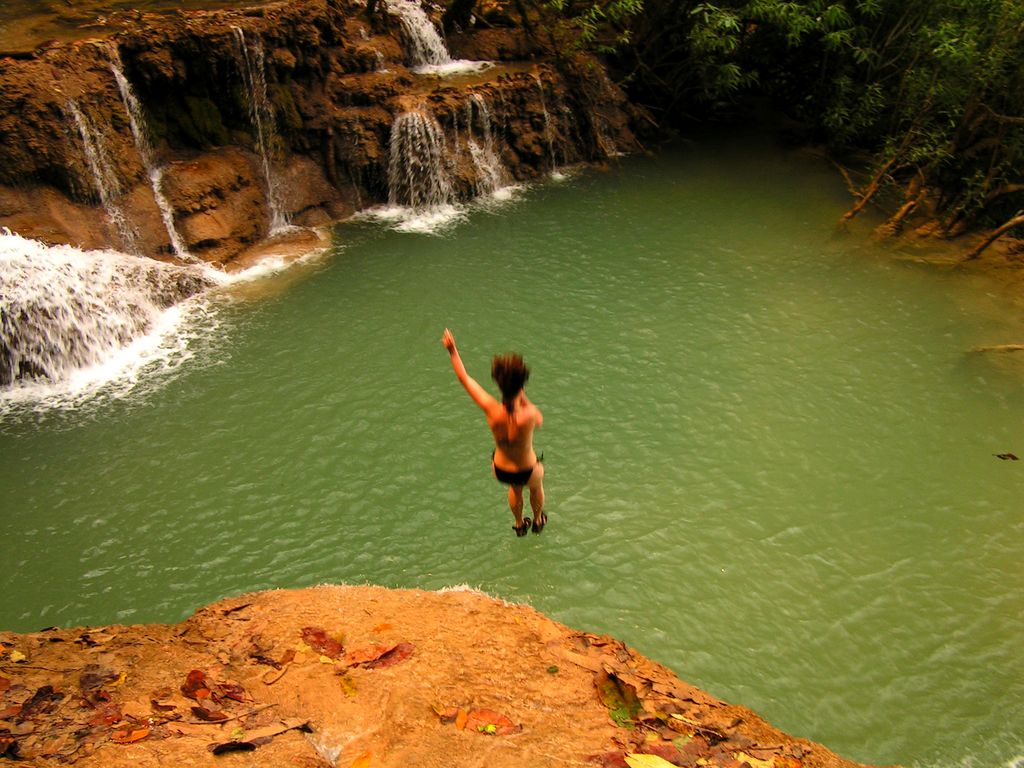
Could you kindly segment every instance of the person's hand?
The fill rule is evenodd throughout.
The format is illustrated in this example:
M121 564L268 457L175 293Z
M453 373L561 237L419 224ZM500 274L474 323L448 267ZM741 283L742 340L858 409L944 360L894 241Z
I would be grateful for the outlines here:
M451 353L455 351L456 347L454 336L448 328L445 328L442 339L442 342L445 348Z

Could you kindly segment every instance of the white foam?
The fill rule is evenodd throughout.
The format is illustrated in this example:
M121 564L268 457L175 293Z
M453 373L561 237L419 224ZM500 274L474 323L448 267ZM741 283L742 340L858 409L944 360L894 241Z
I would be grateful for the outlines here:
M461 60L452 60L439 64L428 64L417 66L412 69L415 74L445 77L481 72L494 66L494 62L488 61Z
M373 207L360 212L352 217L356 220L366 218L383 222L396 231L423 234L439 234L450 229L466 218L467 212L464 206L452 204L420 208L392 205Z
M69 246L49 246L4 230L0 231L0 308L4 317L3 342L16 366L30 365L35 375L22 376L0 391L0 415L15 406L43 409L75 407L101 392L120 398L133 390L146 375L174 371L194 355L191 343L201 328L208 334L214 324L205 288L224 282L221 274L204 266L178 267L113 251L86 251ZM175 303L175 281L196 279L199 293Z

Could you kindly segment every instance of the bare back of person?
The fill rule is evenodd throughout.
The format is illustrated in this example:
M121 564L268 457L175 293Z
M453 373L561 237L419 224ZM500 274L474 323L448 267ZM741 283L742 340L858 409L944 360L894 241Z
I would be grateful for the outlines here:
M498 481L508 486L509 505L515 519L514 531L521 537L528 529L539 534L548 520L544 512L543 465L534 451L533 436L535 429L543 424L543 414L526 396L523 386L529 376L529 370L518 355L496 356L492 362L492 374L502 391L502 400L495 398L468 374L457 350L454 338L446 328L441 341L450 354L454 372L473 400L483 410L495 444L492 460L493 473ZM529 493L530 505L534 513L533 520L522 517L524 487Z
M514 402L514 407L511 414L502 403L496 403L496 407L488 409L487 418L496 446L494 457L494 465L510 471L519 471L534 467L538 462L533 446L533 434L535 429L543 420L541 412L526 396L524 392L521 392Z

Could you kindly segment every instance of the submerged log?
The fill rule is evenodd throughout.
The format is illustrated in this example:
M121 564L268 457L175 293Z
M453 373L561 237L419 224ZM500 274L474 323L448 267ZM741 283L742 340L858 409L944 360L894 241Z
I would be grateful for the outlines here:
M972 348L971 352L975 353L994 352L1000 352L1002 353L1024 351L1024 344L1000 344L996 345L986 345Z

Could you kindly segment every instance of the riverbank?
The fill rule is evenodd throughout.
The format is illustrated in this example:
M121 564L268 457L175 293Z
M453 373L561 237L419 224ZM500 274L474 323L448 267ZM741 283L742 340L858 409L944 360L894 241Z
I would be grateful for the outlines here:
M823 746L782 733L748 710L710 697L615 639L577 631L553 621L528 606L508 604L467 588L434 592L362 586L324 586L303 590L262 592L227 599L204 608L181 624L52 629L30 634L0 633L0 755L41 765L120 766L199 765L384 767L389 766L552 766L701 765L761 768L855 768Z

